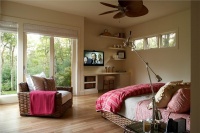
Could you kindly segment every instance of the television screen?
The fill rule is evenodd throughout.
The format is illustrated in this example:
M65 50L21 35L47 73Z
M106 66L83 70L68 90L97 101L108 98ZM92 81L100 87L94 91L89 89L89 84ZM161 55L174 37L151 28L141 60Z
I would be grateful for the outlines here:
M104 52L102 51L98 51L88 50L84 50L84 66L104 66Z

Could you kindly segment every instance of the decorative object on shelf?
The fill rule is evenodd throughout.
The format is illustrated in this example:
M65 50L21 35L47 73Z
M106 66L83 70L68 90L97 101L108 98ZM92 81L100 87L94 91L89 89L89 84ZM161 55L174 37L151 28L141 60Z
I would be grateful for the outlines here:
M156 120L160 120L162 117L160 112L157 108L155 102L155 94L154 92L151 78L150 71L154 74L158 82L159 82L163 79L160 76L155 73L149 65L149 63L144 60L138 53L135 49L135 47L134 42L131 42L130 39L131 35L131 31L130 30L130 35L126 41L125 43L124 41L124 46L127 47L127 46L131 48L131 51L134 51L136 54L141 60L145 65L147 70L148 76L150 83L152 94L152 102L153 106L152 111L152 127L151 125L152 129L150 129L154 131L154 129L155 129L157 125Z
M120 38L125 38L125 33L117 33L112 36Z
M115 54L111 57L116 60L117 58L118 60L118 55L116 54Z
M114 72L114 65L112 68L112 72Z
M145 15L149 12L148 11L147 7L143 5L143 1L141 0L134 0L128 1L122 0L118 0L118 6L103 2L99 2L103 5L114 8L116 10L107 11L100 14L98 15L103 15L115 12L119 12L113 16L114 19L118 19L124 17L124 16L131 17L137 17Z
M125 51L118 51L117 54L119 59L125 59Z
M108 72L108 68L106 66L105 68L105 72L107 73Z
M99 34L101 35L108 36L112 36L110 32L109 33L107 29L105 29L103 33Z

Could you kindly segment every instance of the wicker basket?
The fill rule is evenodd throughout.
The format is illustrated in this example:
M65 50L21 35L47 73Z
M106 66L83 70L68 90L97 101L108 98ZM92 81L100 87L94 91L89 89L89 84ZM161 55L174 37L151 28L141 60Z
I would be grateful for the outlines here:
M125 126L131 124L135 122L118 114L115 114L111 112L108 112L104 111L106 112L101 112L102 117L103 117L107 119L121 127L125 129Z
M22 82L24 83L19 83L19 87L20 91L18 94L19 105L20 115L23 116L31 116L30 111L30 94L28 86L26 82ZM49 115L45 115L43 116L56 117L61 117L67 109L72 107L73 99L73 95L71 99L66 102L67 103L62 104L62 98L61 93L57 93L56 95L55 104L55 112L53 114ZM68 91L72 93L72 87L56 87L58 91L59 90L64 90Z

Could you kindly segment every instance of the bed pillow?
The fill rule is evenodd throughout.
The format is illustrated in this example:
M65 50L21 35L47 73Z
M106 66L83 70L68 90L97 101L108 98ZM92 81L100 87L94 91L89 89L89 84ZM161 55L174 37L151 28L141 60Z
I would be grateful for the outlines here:
M44 80L45 90L52 91L57 91L55 84L55 82L54 78L44 78Z
M36 76L31 76L31 78L33 82L33 86L34 90L43 90L44 92L45 88L44 79L45 78Z
M30 91L34 91L34 85L32 80L31 75L26 75L26 81L28 85ZM39 77L44 77L45 79L46 76L44 72L42 72L39 74L33 75Z
M178 113L184 113L189 111L190 109L190 89L184 88L180 89L175 93L175 94L170 101L167 106L167 110L171 112Z
M166 83L163 87L162 86L156 94L155 97L155 103L158 108L163 108L167 107L168 104L172 97L178 89L183 88L189 88L190 84L190 83L183 82L177 81L179 82L170 82ZM148 105L148 109L151 109L153 107L152 102Z

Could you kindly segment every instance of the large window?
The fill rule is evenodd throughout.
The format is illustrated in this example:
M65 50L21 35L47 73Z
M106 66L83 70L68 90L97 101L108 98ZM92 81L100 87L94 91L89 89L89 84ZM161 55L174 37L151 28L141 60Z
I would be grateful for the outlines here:
M55 37L42 35L38 34L27 34L27 74L33 75L39 73L44 72L47 77L49 77L53 76L56 80L56 85L59 86L71 86L71 51L72 39L68 38ZM52 64L53 68L51 70L50 67Z
M17 80L16 82L17 76L16 77L17 70L17 53L16 55L17 49L17 25L16 23L8 22L1 22L0 20L0 94L3 95L12 94L16 94L17 92Z
M47 77L49 77L49 73L50 67L49 68L50 58L50 38L49 36L45 36L36 34L27 34L27 73L31 75L36 74L43 72L45 73Z
M56 37L54 38L54 42L55 58L54 56L55 62L55 67L54 65L55 73L56 85L59 86L71 86L71 66L72 44L72 39L66 38Z

